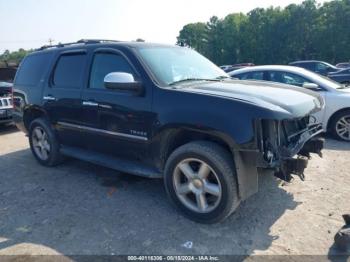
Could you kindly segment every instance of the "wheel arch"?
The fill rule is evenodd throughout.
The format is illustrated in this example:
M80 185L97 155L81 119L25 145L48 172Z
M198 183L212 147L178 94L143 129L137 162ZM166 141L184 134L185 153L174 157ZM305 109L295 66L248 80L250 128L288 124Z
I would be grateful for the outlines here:
M188 128L169 128L162 131L160 135L159 152L160 159L161 161L160 166L161 170L163 170L167 160L171 154L174 151L181 146L194 141L204 141L202 140L213 142L220 145L231 154L233 154L232 148L235 147L235 142L227 138L224 134L220 133L211 133L196 129Z
M335 120L338 115L346 111L350 111L350 107L345 107L347 108L343 108L338 110L334 112L328 120L327 125L327 132L331 131L331 126L334 120Z
M240 199L243 200L254 194L258 191L258 170L255 164L257 156L257 152L249 151L240 151L239 147L232 138L227 135L220 132L212 132L208 133L202 130L181 128L171 128L163 131L159 142L159 152L157 152L156 157L160 162L157 163L158 167L161 171L164 171L165 164L172 152L174 152L177 148L190 142L199 141L209 141L217 144L223 147L230 155L234 164L237 177L238 187L238 191Z
M31 122L35 119L42 117L48 118L48 115L46 111L41 108L37 106L32 106L26 108L23 113L23 119L24 127L25 127L27 131L29 131L30 125Z

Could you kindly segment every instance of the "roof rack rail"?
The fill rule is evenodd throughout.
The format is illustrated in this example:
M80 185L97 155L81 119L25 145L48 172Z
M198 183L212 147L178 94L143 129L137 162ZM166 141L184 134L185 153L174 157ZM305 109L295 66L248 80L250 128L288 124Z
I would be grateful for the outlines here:
M116 43L121 41L114 40L98 39L81 39L76 42L66 43L60 43L56 45L45 45L35 50L38 51L54 48L60 48L73 45L82 45L91 44L106 43L111 42Z

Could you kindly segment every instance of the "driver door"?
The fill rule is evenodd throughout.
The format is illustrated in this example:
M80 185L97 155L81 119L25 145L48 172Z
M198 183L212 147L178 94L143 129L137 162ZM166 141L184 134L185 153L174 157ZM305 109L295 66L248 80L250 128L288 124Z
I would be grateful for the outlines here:
M127 73L133 75L134 79L141 79L136 70L125 55L116 49L104 48L95 50L91 63L89 80L87 86L83 89L82 96L83 118L86 123L86 126L91 135L88 145L89 149L110 155L136 160L147 150L147 142L151 132L152 121L151 106L151 94L143 82L144 93L140 95L128 90L109 89L105 87L104 79L107 74L114 72L118 72Z

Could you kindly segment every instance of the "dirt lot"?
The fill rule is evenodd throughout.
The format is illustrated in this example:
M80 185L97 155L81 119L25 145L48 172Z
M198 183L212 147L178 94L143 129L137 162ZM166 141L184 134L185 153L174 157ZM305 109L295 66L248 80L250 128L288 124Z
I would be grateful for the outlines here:
M0 254L153 254L242 254L319 254L326 255L332 252L333 236L343 224L341 215L350 211L350 144L327 139L323 160L316 156L312 159L306 173L306 182L301 182L298 178L289 184L282 183L271 176L260 177L260 192L244 202L235 214L223 223L214 225L203 225L192 222L182 217L169 203L160 180L150 180L131 176L76 160L69 160L55 168L45 168L36 163L28 147L27 138L20 132L13 128L8 127L0 129ZM183 245L190 240L192 245Z

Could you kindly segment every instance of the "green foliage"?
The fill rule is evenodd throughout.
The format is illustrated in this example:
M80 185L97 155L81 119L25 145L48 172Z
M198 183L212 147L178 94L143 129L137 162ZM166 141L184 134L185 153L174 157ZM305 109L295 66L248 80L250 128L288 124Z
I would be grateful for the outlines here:
M197 23L185 25L177 38L179 43L181 42L195 49L219 65L249 62L257 64L285 64L294 60L309 59L315 59L327 61L332 63L350 60L350 0L334 0L320 5L314 0L307 0L298 5L292 4L284 8L256 8L247 14L237 13L231 14L222 19L214 16L206 23Z
M25 50L21 48L17 51L11 52L9 50L5 50L2 55L1 53L0 55L0 65L5 66L10 65L8 64L14 65L12 64L18 65L23 58L33 50Z

